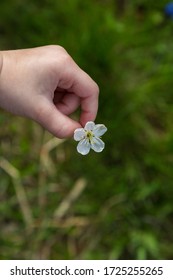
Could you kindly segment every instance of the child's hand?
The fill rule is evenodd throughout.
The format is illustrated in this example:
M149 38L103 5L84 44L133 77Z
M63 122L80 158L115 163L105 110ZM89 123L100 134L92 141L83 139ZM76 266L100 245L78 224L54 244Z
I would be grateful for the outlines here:
M15 114L31 118L39 123L50 132L59 138L63 138L71 136L75 129L85 125L86 121L93 121L96 117L98 106L98 85L83 71L79 67L62 47L58 46L45 46L31 49L8 51L1 51L1 56L2 64L0 78L0 106L5 109ZM81 115L79 123L67 116L76 110L81 105Z

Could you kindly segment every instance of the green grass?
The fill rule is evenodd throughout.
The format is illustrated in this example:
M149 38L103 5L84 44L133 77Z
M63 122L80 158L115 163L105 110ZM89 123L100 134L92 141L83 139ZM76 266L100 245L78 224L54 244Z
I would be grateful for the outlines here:
M103 139L106 144L105 150L100 154L92 152L85 158L76 152L76 143L71 138L62 142L54 138L32 121L13 116L1 111L0 118L0 224L1 228L0 241L0 259L173 259L173 226L172 221L173 211L173 61L172 20L165 18L163 11L166 1L127 1L123 10L118 9L117 1L81 1L77 0L55 1L1 0L0 30L1 34L1 49L9 49L30 47L48 44L59 44L64 46L80 66L96 80L100 87L100 99L97 123L103 123L109 128ZM68 198L77 195L72 204ZM69 202L67 209L63 209L65 201Z

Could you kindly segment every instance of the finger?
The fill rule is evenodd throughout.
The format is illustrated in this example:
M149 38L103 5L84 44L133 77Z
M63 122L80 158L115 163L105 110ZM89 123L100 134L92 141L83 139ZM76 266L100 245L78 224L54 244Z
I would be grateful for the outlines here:
M74 84L72 88L81 99L81 113L80 122L83 126L85 125L87 121L94 121L96 117L98 109L98 100L99 90L98 85L83 71L79 73L78 74L76 78L77 81Z
M71 59L69 63L63 68L61 72L58 86L76 94L81 100L81 110L82 108L81 114L80 121L83 126L84 126L87 121L91 120L95 120L97 114L98 106L98 99L99 89L97 84L92 80L90 76L81 69L78 66L75 62Z
M46 98L42 98L37 104L37 106L35 110L35 113L33 118L52 134L59 138L65 138L69 137L73 135L75 129L81 127L81 125L77 122L71 119L60 112L53 103L52 103Z
M77 96L71 93L69 93L65 95L64 96L61 101L60 100L57 104L55 103L57 109L62 113L66 115L70 115L71 113L75 112L78 107L79 107L80 103L80 98Z

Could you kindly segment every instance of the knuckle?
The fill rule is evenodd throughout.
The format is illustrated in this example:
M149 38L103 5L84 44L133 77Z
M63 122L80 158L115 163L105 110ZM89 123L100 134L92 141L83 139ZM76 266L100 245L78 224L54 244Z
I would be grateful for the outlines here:
M60 70L65 69L67 68L65 67L69 67L73 64L73 60L72 58L68 53L62 46L56 45L52 45L48 47L51 51L52 56L52 60L53 64L55 61L57 64L57 57L58 59L58 65L60 68Z
M57 45L48 45L45 49L45 55L47 52L47 56L48 56L50 60L51 57L53 61L57 61L57 58L63 62L69 61L72 60L72 59L68 53L65 49L64 47Z
M47 48L49 51L54 52L59 54L60 53L67 53L67 51L65 50L66 49L59 45L48 45Z

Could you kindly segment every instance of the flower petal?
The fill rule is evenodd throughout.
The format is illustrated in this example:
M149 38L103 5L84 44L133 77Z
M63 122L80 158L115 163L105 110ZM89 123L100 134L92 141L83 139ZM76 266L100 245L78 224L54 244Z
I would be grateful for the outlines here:
M91 148L96 152L102 152L105 146L105 144L100 138L94 137L91 144Z
M74 133L74 140L78 141L82 140L85 136L85 130L83 128L79 128L75 130Z
M84 139L80 141L77 146L77 150L80 154L85 155L89 153L91 145L90 144L88 140L86 139Z
M97 137L99 137L103 135L107 130L106 126L102 124L98 124L96 125L95 126L95 127L93 131L94 135Z
M84 129L88 131L92 131L95 127L95 123L91 121L90 121L86 123Z

